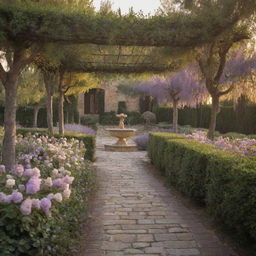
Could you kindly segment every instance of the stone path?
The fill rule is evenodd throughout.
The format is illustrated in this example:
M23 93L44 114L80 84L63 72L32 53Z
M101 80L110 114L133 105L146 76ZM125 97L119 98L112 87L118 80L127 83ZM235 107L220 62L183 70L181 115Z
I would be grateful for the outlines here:
M148 256L166 255L173 256L192 256L196 255L207 256L229 256L237 255L232 250L221 243L214 233L206 229L198 217L194 215L192 211L187 208L179 201L175 195L170 192L149 170L147 162L146 152L129 152L125 153L113 152L104 152L103 145L110 140L102 137L97 141L97 160L95 164L97 173L99 190L93 200L91 215L91 219L87 231L85 235L86 239L82 242L85 247L82 256L124 256L128 255L139 256L143 255Z

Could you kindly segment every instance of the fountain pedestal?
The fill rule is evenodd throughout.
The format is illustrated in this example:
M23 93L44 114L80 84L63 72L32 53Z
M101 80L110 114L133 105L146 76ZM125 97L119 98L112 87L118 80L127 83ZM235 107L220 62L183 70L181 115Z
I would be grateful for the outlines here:
M127 139L134 136L136 130L134 129L128 129L124 128L124 120L127 115L123 114L121 114L116 116L120 118L119 127L120 128L114 128L106 129L110 134L113 137L119 138L115 144L111 145L104 145L106 151L127 152L136 151L138 150L136 145L128 144L127 143Z

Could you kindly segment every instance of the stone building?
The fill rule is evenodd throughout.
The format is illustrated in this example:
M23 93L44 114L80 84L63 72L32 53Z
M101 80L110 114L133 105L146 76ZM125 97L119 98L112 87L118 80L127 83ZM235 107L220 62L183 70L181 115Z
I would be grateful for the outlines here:
M85 93L79 95L78 102L78 108L80 117L89 114L100 114L105 112L109 112L113 111L117 112L119 102L125 102L128 111L140 111L140 97L131 97L118 92L117 88L117 84L110 84L102 85L101 88L92 89Z

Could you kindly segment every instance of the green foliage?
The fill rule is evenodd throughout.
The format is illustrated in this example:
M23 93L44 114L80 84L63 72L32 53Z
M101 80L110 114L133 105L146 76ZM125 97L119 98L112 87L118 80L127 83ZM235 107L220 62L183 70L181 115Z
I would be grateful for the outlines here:
M148 148L148 153L152 163L160 170L163 171L165 167L164 164L163 158L167 143L167 139L183 138L182 135L178 134L164 133L156 133L152 134L154 135L150 134L150 138L149 140L147 150Z
M201 204L205 205L210 213L214 216L216 220L223 224L225 228L238 238L242 242L255 246L256 238L255 226L256 220L256 190L255 186L256 180L256 159L231 152L218 149L211 145L203 144L197 141L191 140L184 138L177 138L175 134L150 133L148 152L152 162L154 164L164 172L169 182L175 186L186 195L194 199Z
M249 137L244 134L242 134L234 132L228 132L230 133L226 133L221 136L226 137L232 139L244 139Z
M59 204L52 208L52 216L48 217L40 211L34 210L30 216L25 216L20 213L19 205L11 204L0 204L0 251L2 256L32 256L36 255L41 256L54 256L58 255L67 256L71 255L70 248L78 246L80 225L83 221L83 217L87 209L87 205L88 197L93 186L94 178L91 165L88 163L85 169L73 173L75 180L72 186L72 193L70 199Z
M84 154L85 159L89 160L94 161L95 157L95 153L96 145L95 136L91 135L83 134L79 134L71 132L65 132L65 134L63 137L65 137L69 139L74 138L80 141L83 141L84 144L86 149L85 156ZM28 133L34 134L37 133L41 135L48 135L48 131L45 129L24 128L23 128L17 128L16 133L17 131L17 134L25 135ZM53 136L57 138L59 138L63 136L61 136L55 132Z
M116 116L116 112L114 111L110 111L112 112L106 112L100 115L100 124L105 125L118 125L119 120ZM133 125L142 124L144 121L140 113L135 111L130 111L132 112L125 112L126 115L127 113L127 117L125 120L126 124L129 125Z
M243 112L239 108L234 110L233 106L227 106L223 104L220 108L220 112L217 116L217 121L216 130L222 133L235 132L243 134L252 134L256 133L256 126L255 122L256 118L256 104L249 104L244 107ZM181 126L188 125L199 128L208 128L210 120L210 106L206 105L202 105L195 108L191 108L185 107L179 110L179 123ZM168 107L163 107L159 106L155 112L158 122L165 122L170 124L172 120L172 108Z
M44 100L46 94L45 91L42 77L39 71L34 68L36 67L29 67L23 71L18 82L19 86L18 87L18 94L17 92L18 100L18 104L21 105L25 105L30 104L39 103L43 100Z
M144 123L144 121L141 114L140 113L135 111L130 111L132 112L126 112L127 115L126 122L128 125L135 125Z
M21 106L17 108L16 115L16 122L20 125L26 127L32 127L33 125L33 107L31 106ZM39 110L38 117L38 127L42 128L46 128L47 127L46 110L47 109L43 108ZM0 119L0 123L3 124L3 120L2 119L2 123ZM54 120L55 122L57 121L55 120Z
M160 122L166 122L171 123L172 121L172 108L168 107L162 107L160 106L156 108L155 112L158 124Z
M117 113L119 114L122 113L126 113L127 112L127 108L126 103L125 101L119 101L118 104L118 109Z
M99 124L99 115L92 114L88 114L86 115L81 117L80 119L80 123L83 125L85 125L95 127L98 122Z
M112 112L107 112L100 114L100 124L105 125L117 125L118 123L118 117L117 119L115 111L110 111Z
M16 115L16 122L20 125L27 127L32 126L33 122L33 110L32 106L24 106L26 107L21 107L17 108ZM40 121L40 117L39 115L39 119Z
M44 42L42 41L55 42L60 41L65 42L88 43L122 45L167 46L187 48L201 45L204 43L210 42L219 34L235 23L241 18L242 14L237 11L246 8L249 1L239 1L241 8L237 8L236 0L229 1L229 5L225 5L225 9L221 8L215 8L208 12L198 10L194 15L188 15L183 12L175 12L164 15L152 16L147 18L140 14L131 13L120 17L119 13L93 13L91 8L78 10L64 6L60 10L59 5L49 5L26 1L22 4L18 1L13 1L15 4L6 4L6 0L1 0L0 11L0 29L1 39L11 42L15 37L15 41L23 42L29 40L36 42ZM249 0L253 8L248 9L246 13L251 13L254 9L256 4L252 4L253 0Z

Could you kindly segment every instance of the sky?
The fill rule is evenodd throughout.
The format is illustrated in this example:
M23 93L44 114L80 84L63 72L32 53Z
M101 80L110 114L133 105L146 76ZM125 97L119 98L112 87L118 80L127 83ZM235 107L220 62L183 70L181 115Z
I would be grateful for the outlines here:
M150 12L152 15L156 9L160 6L160 0L113 0L111 1L113 4L113 9L116 10L120 7L122 13L126 13L128 12L130 7L134 7L133 8L135 12L140 12L138 11L142 10L144 14L148 14ZM94 0L94 5L98 11L100 4L101 0Z

